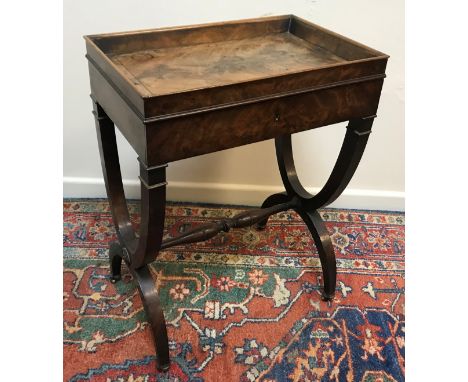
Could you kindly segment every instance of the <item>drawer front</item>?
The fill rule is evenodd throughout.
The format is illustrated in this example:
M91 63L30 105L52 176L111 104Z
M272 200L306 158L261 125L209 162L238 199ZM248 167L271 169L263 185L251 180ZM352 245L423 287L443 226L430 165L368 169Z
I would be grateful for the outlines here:
M256 103L173 118L147 124L147 158L150 165L160 164L239 146L273 138L285 134L290 134L340 122L347 120L376 114L383 81L382 79L330 88Z

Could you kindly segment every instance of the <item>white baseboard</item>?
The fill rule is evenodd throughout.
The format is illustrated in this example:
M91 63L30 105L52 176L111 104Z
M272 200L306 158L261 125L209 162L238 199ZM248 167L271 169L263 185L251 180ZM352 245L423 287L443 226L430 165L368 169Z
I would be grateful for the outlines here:
M279 186L250 185L244 184L203 183L170 181L167 188L167 199L173 201L201 202L221 204L248 205L254 206L260 205L267 196L273 193L285 191L283 187ZM364 189L346 189L340 197L328 207L338 208L404 211L405 207L405 192ZM67 198L98 198L106 197L104 182L102 178L63 177L63 196ZM136 180L123 180L126 196L130 199L140 199L140 183ZM316 194L320 188L310 187L305 188L312 194Z

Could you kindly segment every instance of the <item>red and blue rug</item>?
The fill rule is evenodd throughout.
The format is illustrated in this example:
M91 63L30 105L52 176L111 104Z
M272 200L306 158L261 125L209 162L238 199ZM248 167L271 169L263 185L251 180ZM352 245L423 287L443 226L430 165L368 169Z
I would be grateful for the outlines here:
M404 310L404 215L400 213L327 209L321 211L335 247L338 269L337 292L333 302L322 302L320 298L321 270L316 248L302 220L292 211L273 215L266 230L258 231L253 228L232 230L205 242L172 248L163 252L152 265L167 321L172 363L168 373L156 373L155 353L141 300L129 274L123 269L124 279L116 284L110 282L107 255L108 243L116 239L107 200L65 200L64 206L64 380L72 382L235 381L261 381L265 382L346 381L384 382L404 380L405 333ZM175 236L191 225L233 215L246 208L206 205L168 203L166 210L166 235ZM138 225L138 203L129 203L132 220Z

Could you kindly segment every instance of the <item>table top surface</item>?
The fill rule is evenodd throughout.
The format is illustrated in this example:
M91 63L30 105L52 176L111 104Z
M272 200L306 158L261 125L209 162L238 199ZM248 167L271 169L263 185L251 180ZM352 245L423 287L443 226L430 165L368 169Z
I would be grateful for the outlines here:
M163 48L149 49L128 53L109 55L112 62L144 87L150 94L154 96L225 85L297 72L346 61L347 60L319 46L308 42L288 32L263 35L250 38L192 45Z

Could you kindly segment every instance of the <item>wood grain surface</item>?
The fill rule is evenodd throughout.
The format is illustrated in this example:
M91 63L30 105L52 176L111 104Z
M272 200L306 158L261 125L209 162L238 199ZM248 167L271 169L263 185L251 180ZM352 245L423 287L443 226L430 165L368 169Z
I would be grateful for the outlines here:
M290 73L346 61L346 60L319 46L303 40L288 32L245 39L187 46L145 50L131 53L114 55L110 57L117 66L121 66L127 71L154 96L197 89L224 85Z

